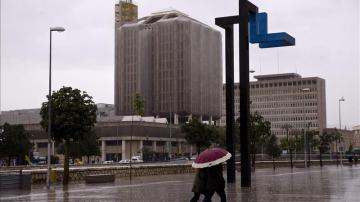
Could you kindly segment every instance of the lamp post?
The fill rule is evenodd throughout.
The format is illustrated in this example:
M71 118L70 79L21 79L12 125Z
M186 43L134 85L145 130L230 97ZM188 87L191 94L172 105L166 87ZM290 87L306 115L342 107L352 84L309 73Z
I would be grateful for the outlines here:
M345 101L344 97L342 97L338 100L339 106L339 128L341 133L341 126L342 128L341 123L341 102L344 102ZM341 143L339 140L340 149L341 147L340 154L340 164L343 165L342 153L343 149L341 145Z
M46 181L47 185L47 188L50 188L50 175L51 147L51 76L52 58L52 32L63 32L66 30L62 27L51 27L50 30L50 42L49 61L49 85L48 104L48 146L47 165L47 177Z
M300 90L302 91L300 92L303 92L303 120L304 130L303 128L304 132L304 164L306 169L307 165L307 152L306 150L307 146L306 142L307 143L306 131L306 127L305 110L305 94L306 92L310 92L310 88L304 88Z

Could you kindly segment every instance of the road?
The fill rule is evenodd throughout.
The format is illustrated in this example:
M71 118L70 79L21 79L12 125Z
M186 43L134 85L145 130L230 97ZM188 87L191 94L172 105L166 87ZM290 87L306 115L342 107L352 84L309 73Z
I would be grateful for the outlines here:
M248 202L257 201L280 201L284 202L293 201L323 202L336 201L359 201L360 195L360 166L345 167L327 166L322 168L318 167L313 167L309 169L297 168L292 171L288 168L281 168L274 171L269 168L256 170L253 174L252 182L253 186L251 189L242 189L240 186L240 173L237 173L237 184L227 184L226 192L229 201L244 201ZM183 174L181 175L153 176L135 178L130 183L129 179L120 178L113 183L89 185L82 183L73 183L66 187L59 185L54 186L51 190L47 190L41 185L34 185L31 191L26 192L13 190L0 191L0 201L125 201L132 201L136 202L145 201L163 202L174 201L189 201L192 195L191 190L194 174ZM219 201L218 196L214 195L214 201Z

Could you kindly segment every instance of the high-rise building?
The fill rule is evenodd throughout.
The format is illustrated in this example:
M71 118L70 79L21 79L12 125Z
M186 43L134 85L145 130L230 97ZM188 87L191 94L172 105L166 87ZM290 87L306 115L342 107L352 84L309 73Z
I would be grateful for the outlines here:
M263 116L265 120L271 122L271 129L272 133L282 136L286 134L284 127L286 125L290 125L292 129L297 129L299 130L306 129L322 131L326 126L326 107L325 84L325 80L318 77L312 77L302 78L299 74L291 73L284 74L278 74L255 76L258 81L250 82L250 112L257 112ZM239 118L239 89L239 85L237 82L234 86L235 112L235 116ZM223 112L222 123L225 123L225 84L224 86L223 105L222 110Z
M198 116L204 120L211 119L215 120L221 117L222 77L222 62L221 33L214 29L176 10L156 12L135 22L123 24L117 31L116 51L115 84L115 110L117 115L128 115L133 114L133 98L136 93L140 94L145 100L145 115L168 117L172 113L175 117Z
M115 60L114 59L115 69L115 86L119 85L117 80L116 78L117 72L117 68L119 65L119 58L117 57L119 54L119 44L117 43L118 39L118 35L117 34L119 29L123 24L135 21L139 20L138 19L138 7L131 1L133 0L119 0L119 4L115 4L115 29L114 40L115 48L114 52ZM116 90L116 87L114 91L115 99L115 103L116 103L119 96L119 91Z

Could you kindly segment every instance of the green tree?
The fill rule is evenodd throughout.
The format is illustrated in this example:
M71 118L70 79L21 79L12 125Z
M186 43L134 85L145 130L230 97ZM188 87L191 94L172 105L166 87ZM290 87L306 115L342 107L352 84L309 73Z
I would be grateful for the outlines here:
M336 129L332 132L333 142L335 142L336 152L336 156L337 166L339 163L339 157L338 144L340 144L340 143L343 139L342 134L335 128Z
M24 128L23 125L11 125L7 123L5 123L0 129L0 157L6 157L7 159L7 165L10 166L11 160L14 157L18 158L17 159L19 164L23 164L26 155L29 155L29 152L32 147L32 145L30 142L29 138L29 134L26 133Z
M267 142L271 135L271 126L270 122L264 120L264 118L257 112L251 114L250 117L249 138L250 142L249 148L251 156L252 162L252 167L255 168L256 154L258 150L258 145L265 144L263 143Z
M217 128L218 132L218 139L214 141L221 147L224 148L226 148L226 127L219 127ZM240 151L240 147L239 140L240 142L239 129L239 123L237 122L236 121L233 127L233 132L235 147L235 151Z
M284 150L288 150L290 154L290 164L291 168L293 168L293 164L292 153L296 147L296 141L295 137L291 136L290 137L284 138L283 137L280 141L280 147Z
M80 90L69 87L63 87L51 96L51 111L52 119L51 130L53 139L58 142L64 142L64 154L65 158L64 163L64 167L63 184L68 184L69 178L69 150L70 142L75 141L75 142L84 138L84 136L88 135L96 122L96 114L97 108L91 97L85 92L81 92ZM48 102L43 102L40 113L42 118L41 125L44 129L48 130Z
M139 95L141 94L135 94L133 105L134 109L134 112L138 115L143 116L144 114L144 107L145 103L144 99Z
M281 154L281 149L279 145L277 143L277 139L276 135L272 134L269 138L265 145L265 150L268 155L272 157L273 164L273 168L275 171L275 159L279 157Z
M98 138L93 130L89 134L80 139L79 140L70 142L69 149L69 157L73 158L80 158L84 156L86 156L89 163L89 161L90 156L96 156L100 155L100 150L98 142ZM65 150L64 145L65 147L65 143L61 143L58 148L57 152L60 154L64 154Z
M293 164L292 153L296 146L296 142L295 138L293 138L289 139L289 133L292 128L292 125L288 124L286 124L282 126L282 130L283 128L286 132L286 140L285 138L286 143L284 144L287 146L282 148L286 149L290 154L290 164L291 168L293 168Z
M318 143L317 145L319 150L320 160L320 165L322 168L323 164L322 159L322 154L328 152L330 150L330 146L333 140L332 134L326 131L325 131L320 135L319 135L318 139Z
M311 131L307 131L307 139L308 159L307 157L308 161L308 166L312 165L311 164L311 153L314 153L314 149L319 147L317 146L319 143L319 142L317 138L319 135L319 131L313 130L309 130Z
M182 132L186 133L185 134L185 138L189 144L192 144L196 146L196 150L198 154L199 154L202 149L210 147L212 143L217 143L218 138L219 140L219 135L218 130L217 130L213 127L202 123L196 119L195 118L191 120L186 124L181 127Z

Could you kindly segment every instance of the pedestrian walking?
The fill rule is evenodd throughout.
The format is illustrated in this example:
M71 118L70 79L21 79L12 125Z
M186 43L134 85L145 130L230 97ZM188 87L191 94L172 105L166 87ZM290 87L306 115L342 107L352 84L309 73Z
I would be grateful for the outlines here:
M206 183L205 190L206 190L205 197L203 202L211 202L211 199L215 192L220 196L222 202L226 202L225 185L225 181L223 177L223 172L222 163L226 161L231 158L231 154L225 150L220 148L211 148L204 151L200 153L193 163L192 167L200 169L205 169L203 170L206 175L205 179Z
M191 202L197 202L200 198L201 194L205 195L207 192L206 188L207 176L207 168L198 168L200 169L196 169L196 173L192 189L192 192L194 192L194 196L193 197L190 201Z
M207 178L206 187L207 193L206 191L204 202L211 202L211 200L215 192L218 194L221 200L221 202L226 202L225 185L225 181L223 177L223 169L222 164L217 164L219 165L213 166L208 168L207 173Z

